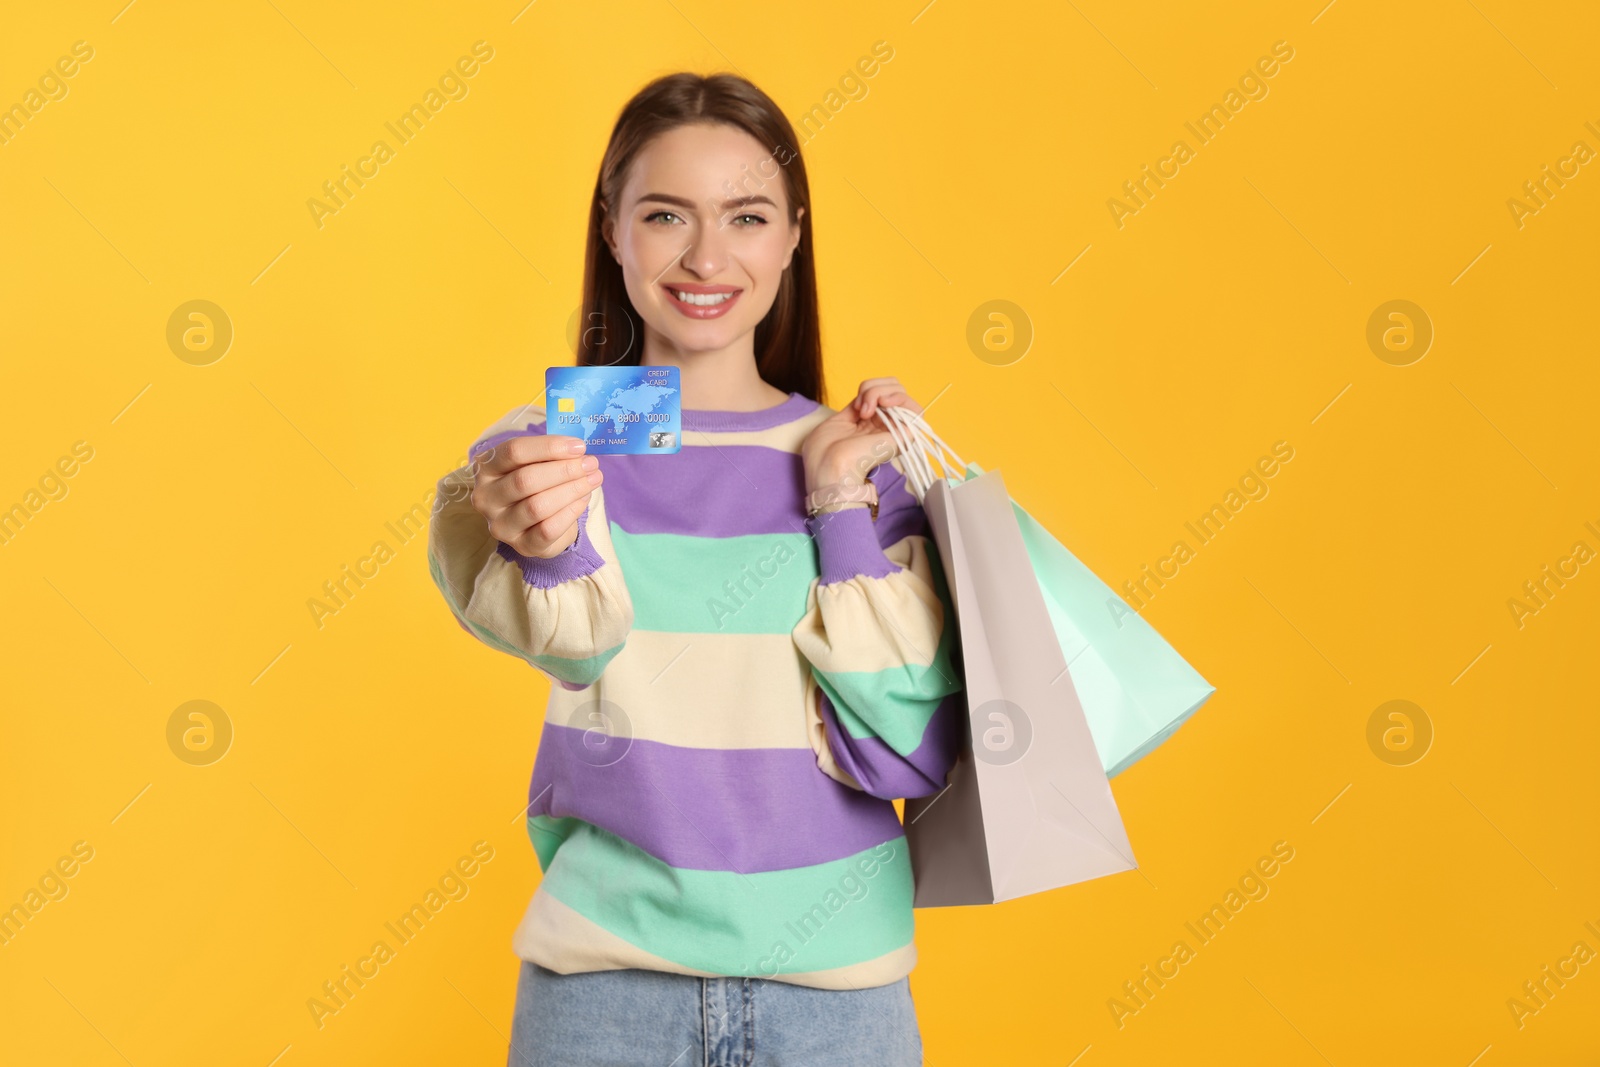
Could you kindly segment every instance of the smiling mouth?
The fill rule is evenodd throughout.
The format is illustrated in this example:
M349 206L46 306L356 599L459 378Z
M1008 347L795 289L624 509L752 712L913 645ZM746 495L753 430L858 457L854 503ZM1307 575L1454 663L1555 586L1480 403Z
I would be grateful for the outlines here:
M738 294L739 290L733 289L721 292L703 293L691 292L667 286L668 291L679 301L685 304L696 307L714 307L725 303Z

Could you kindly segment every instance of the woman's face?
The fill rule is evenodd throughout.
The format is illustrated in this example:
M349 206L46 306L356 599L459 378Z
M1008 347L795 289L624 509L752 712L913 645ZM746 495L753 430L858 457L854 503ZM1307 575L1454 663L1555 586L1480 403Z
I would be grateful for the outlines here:
M622 267L628 296L657 341L680 353L721 351L753 331L772 305L801 235L800 221L789 223L789 206L778 160L747 132L730 126L701 124L679 127L655 138L638 154L604 231L608 245Z

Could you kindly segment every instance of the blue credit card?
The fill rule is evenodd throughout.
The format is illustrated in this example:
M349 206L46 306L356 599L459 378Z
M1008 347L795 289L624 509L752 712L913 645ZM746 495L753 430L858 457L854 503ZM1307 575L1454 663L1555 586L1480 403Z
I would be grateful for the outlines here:
M681 449L681 389L677 366L559 366L546 368L546 433L577 437L585 441L587 454L675 454Z

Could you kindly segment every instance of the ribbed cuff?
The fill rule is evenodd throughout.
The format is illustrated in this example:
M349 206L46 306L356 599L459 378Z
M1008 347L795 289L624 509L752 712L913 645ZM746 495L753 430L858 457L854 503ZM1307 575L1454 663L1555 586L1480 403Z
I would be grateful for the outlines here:
M584 577L596 571L605 561L588 537L587 526L589 508L587 505L577 521L578 535L575 541L561 552L550 558L524 556L503 542L497 542L496 550L501 557L519 566L526 584L547 589L571 580Z
M819 555L820 584L828 584L849 579L856 576L883 577L903 568L888 558L878 540L876 526L867 507L861 505L823 513L807 518L807 528L815 539Z

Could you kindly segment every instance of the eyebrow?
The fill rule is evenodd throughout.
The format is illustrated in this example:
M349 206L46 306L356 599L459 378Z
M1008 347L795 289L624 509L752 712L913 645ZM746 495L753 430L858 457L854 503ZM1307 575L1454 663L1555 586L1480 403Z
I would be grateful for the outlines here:
M693 200L662 193L646 193L639 198L638 203L659 202L692 210L698 206ZM761 195L754 195L723 200L722 207L725 211L756 204L766 204L776 209L777 205L771 198Z

